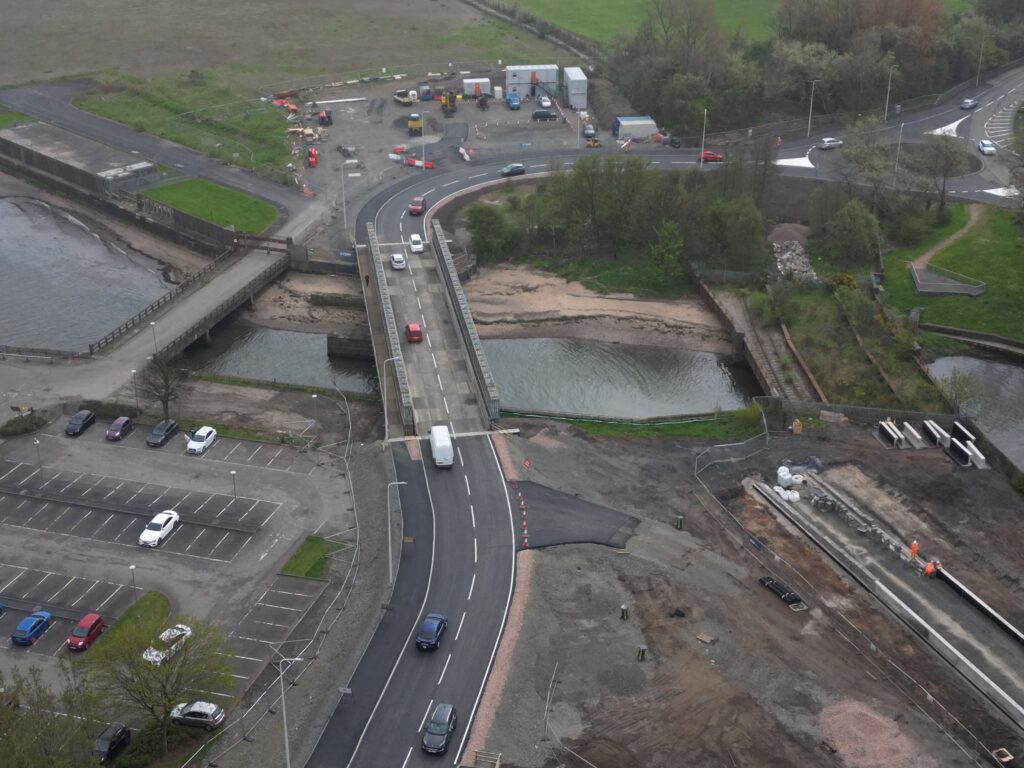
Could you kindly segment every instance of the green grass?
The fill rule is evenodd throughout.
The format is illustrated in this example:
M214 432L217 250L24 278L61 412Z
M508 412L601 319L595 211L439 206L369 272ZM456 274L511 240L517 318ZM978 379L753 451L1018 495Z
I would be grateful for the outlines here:
M164 594L154 591L148 591L132 604L105 632L107 642L110 643L112 637L116 638L119 633L131 631L137 626L155 626L164 623L168 618L170 611L170 601Z
M24 123L33 122L34 118L19 112L11 111L6 111L0 110L0 129L6 128L10 127L16 123Z
M666 282L662 268L652 260L644 258L632 263L622 259L616 261L599 259L589 260L568 260L556 258L537 258L529 261L533 266L559 275L567 280L579 282L589 289L602 294L622 292L628 292L644 298L677 298L693 294L692 289L681 283Z
M922 306L921 321L996 333L1024 341L1024 239L1011 211L989 208L984 214L984 219L970 232L934 257L932 264L987 282L986 292L978 297L956 296L924 296L915 293L903 260L914 257L899 250L886 256L886 295L888 305L903 311Z
M741 441L760 433L763 427L760 411L755 404L738 411L720 413L717 419L657 424L647 424L620 422L607 422L575 419L565 420L593 436L628 438L687 438L726 441Z
M328 388L284 382L253 379L217 374L192 372L192 378L215 383L288 392L310 393L332 398L338 394L335 390ZM354 400L372 402L379 402L380 398L376 395L359 392L351 392L345 391L345 395L348 400Z
M40 412L33 411L32 413L25 415L18 416L0 426L0 437L8 437L27 434L36 431L47 424L47 418Z
M258 234L266 230L277 217L277 210L270 204L253 197L204 180L192 179L145 191L146 196L180 210L224 227L234 226L237 231Z
M281 574L309 578L325 578L329 571L330 561L328 556L345 548L346 544L342 542L335 542L316 536L308 536L281 570Z

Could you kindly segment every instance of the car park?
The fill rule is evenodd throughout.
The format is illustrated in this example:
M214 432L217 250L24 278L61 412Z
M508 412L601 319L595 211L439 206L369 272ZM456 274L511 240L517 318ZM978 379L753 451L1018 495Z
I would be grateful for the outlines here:
M106 439L110 441L118 441L124 438L134 430L134 422L129 416L122 416L115 419L107 429L105 435Z
M173 510L166 510L155 515L140 534L138 542L141 547L156 547L172 533L180 518L177 512Z
M67 640L69 650L87 650L106 629L106 625L99 613L90 613L83 617L71 632Z
M406 338L409 343L419 343L423 341L422 327L417 323L408 323L406 326Z
M171 437L178 433L179 429L177 422L173 419L166 419L154 426L147 437L146 442L149 447L160 447L166 444Z
M36 611L27 616L20 621L11 635L11 642L16 645L34 645L45 633L55 621L51 613L46 611Z
M424 619L416 636L415 641L417 648L424 650L435 650L439 647L441 639L448 623L446 615L439 613L430 613Z
M403 270L406 268L407 264L404 254L398 253L392 253L390 259L391 267L395 270Z
M819 150L831 150L843 146L843 141L837 138L827 137L819 140L816 146Z
M426 198L423 196L415 196L408 206L407 210L410 215L421 215L425 212L426 206Z
M94 749L100 764L105 764L111 761L119 751L129 744L131 739L130 729L122 722L112 722L107 725L97 738Z
M499 174L503 177L508 177L525 174L525 165L521 163L512 163L502 168Z
M451 738L457 727L457 715L454 705L443 703L439 703L435 708L425 730L421 745L423 752L435 754L443 754L447 751Z
M143 659L148 663L158 666L181 650L185 643L192 634L191 628L183 624L178 624L169 628L159 635L156 641L143 652Z
M552 107L552 103L551 99L547 96L542 95L538 101L540 107L545 109L549 109Z
M410 251L414 253L423 253L425 249L425 246L423 238L417 234L410 235L409 243Z
M203 454L209 447L213 445L217 438L217 434L216 430L208 426L202 426L188 436L187 451L188 454L197 455Z
M700 162L720 162L724 160L724 156L722 154L706 149L700 152L699 156Z
M975 109L978 105L978 101L973 98L968 98L961 101L960 105L960 109L964 110L968 110Z
M978 142L977 148L979 152L984 155L989 156L996 154L996 146L990 139L983 139Z
M189 703L181 703L174 707L170 714L170 719L173 724L197 727L201 727L207 730L212 730L222 724L225 718L225 711L220 707L209 702L197 701Z
M65 428L65 434L69 436L79 436L89 428L95 421L96 417L95 413L89 410L80 410L71 418Z

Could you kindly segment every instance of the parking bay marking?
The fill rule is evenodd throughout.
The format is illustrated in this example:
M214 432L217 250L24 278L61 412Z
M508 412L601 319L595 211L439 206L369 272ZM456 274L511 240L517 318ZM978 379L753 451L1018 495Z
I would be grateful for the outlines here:
M94 581L81 596L78 597L71 605L72 608L76 606L96 585L98 582Z
M39 486L40 490L44 488L51 482L55 480L63 474L63 471L58 471L56 474L47 480Z
M72 577L45 602L49 603L53 603L57 596L73 582L78 577Z
M29 517L25 522L22 527L30 528L31 526L29 524L38 514L44 510L49 506L49 502L46 502Z
M104 497L104 499L108 498L112 495L124 485L124 481L123 481L108 492Z
M113 597L119 593L122 588L122 585L117 585L117 588L95 609L98 611L102 609Z
M23 485L36 474L40 471L41 468L38 468L30 474L28 476L18 483L19 487Z
M63 487L58 493L63 493L70 487L79 481L83 477L86 475L83 473Z
M85 515L80 518L68 531L68 534L72 532L93 513L93 509L87 510Z
M44 530L49 531L53 525L55 525L71 508L70 506L66 506L60 513Z
M2 476L0 476L0 481L6 479L10 474L14 472L22 466L23 466L23 462L18 462L14 467Z

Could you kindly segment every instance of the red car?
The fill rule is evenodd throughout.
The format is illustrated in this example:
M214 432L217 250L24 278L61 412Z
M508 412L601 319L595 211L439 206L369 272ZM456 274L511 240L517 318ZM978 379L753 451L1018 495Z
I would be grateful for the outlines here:
M419 324L415 323L409 323L406 327L406 338L409 343L419 343L423 341L422 330Z
M426 198L422 196L418 196L413 198L408 207L408 213L411 215L421 215L425 212L426 206Z
M318 150L314 147L309 147L307 153L307 163L309 168L316 168L318 164Z
M72 631L67 640L68 647L72 650L86 650L106 630L106 624L98 613L90 613L83 617Z
M699 159L703 162L720 162L724 160L724 156L711 150L704 149L700 154Z
M115 419L107 430L105 434L106 439L112 441L118 441L122 439L132 432L134 428L134 421L129 417L123 416Z

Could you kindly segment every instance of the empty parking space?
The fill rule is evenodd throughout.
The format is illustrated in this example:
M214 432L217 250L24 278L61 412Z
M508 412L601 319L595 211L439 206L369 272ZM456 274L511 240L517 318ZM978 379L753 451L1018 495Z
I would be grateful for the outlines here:
M113 477L63 471L57 468L2 461L0 465L0 524L82 537L125 546L137 546L138 538L151 516L165 510L174 510L180 515L181 523L161 545L162 550L178 554L226 562L231 562L249 542L255 532L277 513L281 503L226 493L214 493L191 491Z

